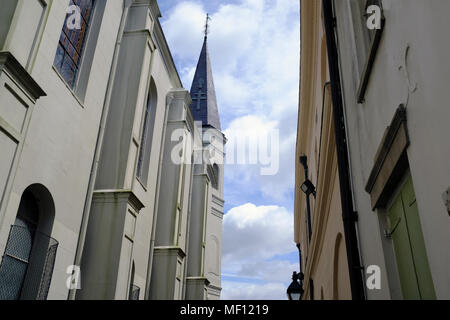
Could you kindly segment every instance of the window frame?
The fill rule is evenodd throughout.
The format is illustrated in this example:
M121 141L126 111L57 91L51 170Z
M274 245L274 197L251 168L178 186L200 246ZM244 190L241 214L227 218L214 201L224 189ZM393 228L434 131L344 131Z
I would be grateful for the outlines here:
M81 22L85 21L86 25L84 36L82 42L80 51L77 50L75 46L69 38L69 35L65 32L67 21L71 14L66 14L64 21L58 40L55 56L53 63L53 68L58 74L68 88L75 94L77 98L85 93L86 87L82 90L80 83L82 79L86 80L83 75L85 71L90 71L91 63L88 67L86 64L86 56L93 56L93 55L88 48L91 43L91 33L95 27L95 29L99 29L96 21L98 17L98 10L101 0L92 0L92 6L88 20L87 22L81 13ZM74 72L74 76L71 84L64 75L62 71L62 67L66 56L68 56L70 61L78 68ZM79 56L78 61L78 65L72 58L68 52L69 46L72 46ZM55 64L58 53L61 47L64 52L63 57L59 66ZM64 35L69 44L65 48L61 40ZM77 5L78 0L71 0L69 5ZM98 35L97 36L94 42L96 42ZM82 28L79 32L84 29Z
M142 117L142 123L141 134L138 147L138 153L136 167L136 178L143 188L147 190L149 169L151 155L150 155L153 144L153 140L155 127L155 122L157 114L158 102L158 89L155 80L151 77L145 106Z
M367 18L367 10L368 6L372 5L376 5L380 7L381 11L381 22L380 29L370 30L368 31L369 47L367 51L366 61L363 70L360 75L360 82L357 93L357 102L360 104L365 102L365 96L377 53L381 40L385 25L386 18L385 20L384 12L381 0L365 0L364 10L361 16Z

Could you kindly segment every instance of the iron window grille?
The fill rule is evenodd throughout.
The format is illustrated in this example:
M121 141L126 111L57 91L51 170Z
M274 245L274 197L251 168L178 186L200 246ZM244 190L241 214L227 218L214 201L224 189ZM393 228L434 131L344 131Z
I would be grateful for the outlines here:
M30 228L14 225L11 228L5 250L0 267L0 300L46 300L49 292L56 256L58 245L58 241L44 234Z
M140 294L140 287L136 286L137 285L132 285L130 289L129 300L133 300L135 301L139 300Z

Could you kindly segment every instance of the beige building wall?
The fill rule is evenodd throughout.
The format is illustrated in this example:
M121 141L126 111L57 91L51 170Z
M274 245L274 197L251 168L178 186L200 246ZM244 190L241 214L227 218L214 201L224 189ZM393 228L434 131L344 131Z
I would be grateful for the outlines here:
M320 1L301 1L301 74L300 95L296 158L296 175L294 221L295 241L298 245L301 252L303 272L305 276L303 285L305 292L302 299L328 300L335 299L350 299L351 295L340 198L339 180L330 87L327 83L329 81L327 51L322 18L321 5ZM301 156L306 156L308 161L309 178L316 187L317 193L316 198L310 195L312 236L309 241L307 214L306 196L300 188L306 178L304 168L299 161Z

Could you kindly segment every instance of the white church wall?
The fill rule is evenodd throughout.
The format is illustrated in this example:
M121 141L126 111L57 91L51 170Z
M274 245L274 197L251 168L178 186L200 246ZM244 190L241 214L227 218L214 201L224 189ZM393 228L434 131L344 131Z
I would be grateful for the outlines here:
M144 10L143 2L135 2L121 47L133 48L118 58L123 63L118 70L113 95L91 210L83 259L81 288L88 288L78 297L102 299L126 299L130 282L130 267L135 262L134 284L141 288L140 298L149 297L150 280L168 280L156 286L157 298L184 299L188 248L192 193L195 184L192 165L177 166L171 162L171 154L175 143L169 133L176 129L183 129L187 137L201 136L199 130L194 124L189 108L191 101L189 93L183 89L160 26L157 21L158 10L155 1L148 1L149 10ZM19 147L11 144L11 134L5 135L4 122L0 122L0 149L11 151L1 156L0 173L0 194L6 194L0 206L0 249L2 253L11 227L14 222L23 192L31 184L41 184L48 189L55 203L55 217L51 234L59 243L48 299L68 299L67 269L74 261L101 117L123 6L121 1L96 0L102 7L94 16L94 32L90 33L77 87L73 89L65 83L53 64L69 0L62 1L44 0L45 7L38 8L39 1L18 0L17 15L12 18L21 23L11 25L11 31L0 22L0 46L5 43L46 94L35 103L4 71L0 71L0 120L4 119L16 131L22 130L24 137L19 137ZM144 184L136 178L137 160L150 81L154 81L158 97L156 106L147 180ZM26 41L21 44L19 35L27 28L34 31L27 34ZM134 234L130 232L130 211L134 217ZM193 151L192 146L186 145L185 151L189 158ZM153 234L155 220L161 233ZM131 68L135 77L124 77ZM156 248L153 255L153 240L156 236ZM23 147L14 160L12 154ZM213 224L211 234L220 228ZM201 254L202 268L206 253ZM201 237L206 242L206 229ZM2 184L10 175L9 184ZM204 206L210 207L210 197ZM24 5L26 1L34 2L29 6ZM217 258L214 265L217 273ZM17 11L12 6L9 11Z
M48 96L38 102L31 119L26 140L12 188L12 193L8 196L6 214L2 223L2 236L14 221L23 191L31 184L40 183L49 189L55 202L56 211L53 229L51 236L58 240L59 244L49 299L66 299L68 291L66 284L66 268L73 264L89 176L98 129L99 121L109 73L118 25L110 22L101 29L91 72L97 81L90 81L85 101L81 102L57 74L53 68L53 62L56 52L56 48L66 13L66 6L63 1L56 1L52 6L35 59L34 67L28 70ZM21 19L20 24L12 26L11 34L15 34L9 47L16 53L22 64L26 66L29 47L16 43L24 39L14 33L37 29L34 19ZM108 2L106 9L110 14L110 20L120 16L122 9L121 4L116 2ZM23 10L35 9L27 5ZM5 103L3 96L0 97L1 104Z

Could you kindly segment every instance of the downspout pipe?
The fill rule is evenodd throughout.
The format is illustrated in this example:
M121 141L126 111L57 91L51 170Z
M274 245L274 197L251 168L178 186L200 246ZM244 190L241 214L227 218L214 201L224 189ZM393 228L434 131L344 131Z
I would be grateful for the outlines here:
M353 300L365 300L364 280L363 273L363 267L361 266L356 227L357 218L357 214L354 210L351 186L347 142L340 75L337 42L335 30L336 24L333 9L333 4L332 0L323 0L323 10L326 38L328 51L329 69L331 84L335 131L339 174L342 212L348 263L351 289Z
M301 248L300 243L297 243L296 246L298 250L299 256L299 270L301 274L303 270L302 269L302 261Z
M307 194L306 197L307 215L308 235L309 242L311 242L312 236L311 214L310 195L311 194ZM305 156L301 156L300 158L300 162L304 168L305 180L309 180L309 171L307 163L307 157Z
M300 243L297 243L296 246L298 250L299 256L299 270L298 279L300 283L300 285L303 291L303 284L304 278L302 262L302 258L301 247ZM300 301L302 298L303 293L304 295L304 290L300 297Z
M123 10L113 57L112 61L111 70L109 75L106 93L101 117L100 124L91 171L82 217L82 218L76 252L74 262L74 266L81 266L82 255L84 247L89 219L93 194L100 158L105 132L107 118L109 113L109 109L113 90L113 85L116 74L118 64L120 49L123 37L126 22L130 8L134 0L124 0L123 5ZM70 289L68 295L68 300L76 300L76 289Z

